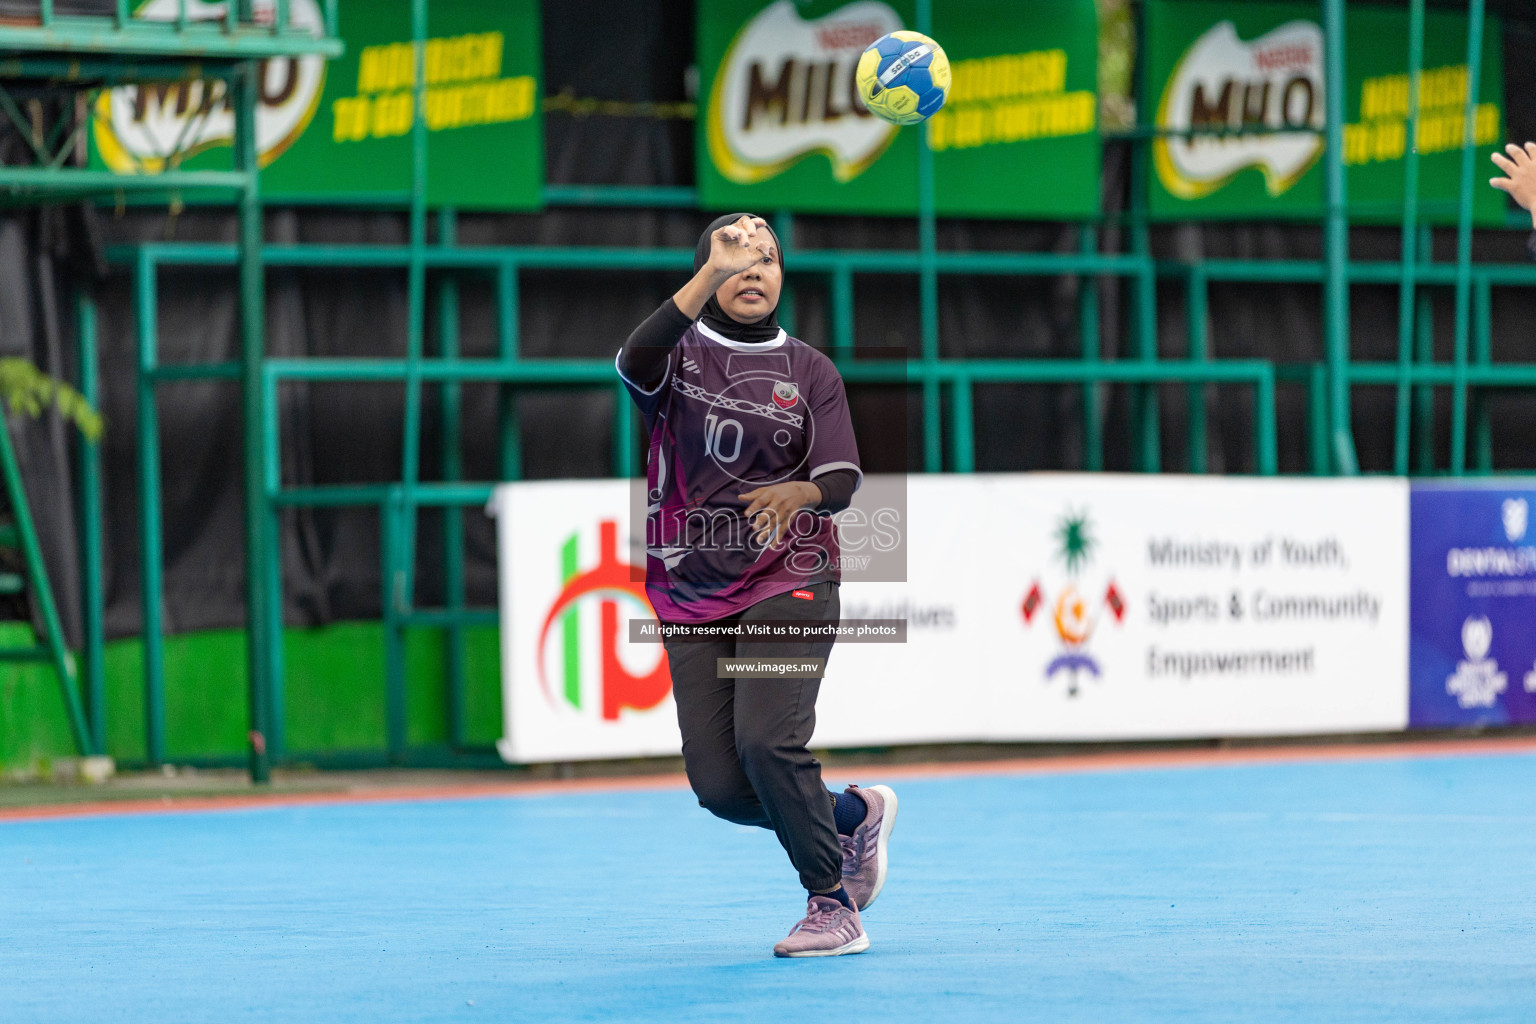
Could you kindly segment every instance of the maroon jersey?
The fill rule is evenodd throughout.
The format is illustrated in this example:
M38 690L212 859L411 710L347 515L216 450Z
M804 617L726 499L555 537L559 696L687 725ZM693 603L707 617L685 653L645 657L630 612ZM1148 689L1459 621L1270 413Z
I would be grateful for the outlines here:
M696 321L670 352L664 378L649 391L620 375L643 416L650 440L647 464L647 593L660 621L703 622L734 614L765 598L825 581L840 581L837 532L831 518L806 509L797 515L777 550L758 543L742 512L750 502L736 495L773 483L810 480L834 470L849 469L862 476L842 379L827 356L780 330L776 339L756 343L731 340Z

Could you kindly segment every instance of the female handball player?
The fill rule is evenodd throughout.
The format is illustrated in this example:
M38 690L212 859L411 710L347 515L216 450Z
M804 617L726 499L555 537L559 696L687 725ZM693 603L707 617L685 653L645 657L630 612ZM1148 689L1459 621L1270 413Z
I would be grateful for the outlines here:
M743 631L745 625L837 624L840 616L838 534L830 515L847 508L862 476L842 379L827 356L785 332L776 322L785 255L763 218L733 213L712 222L697 242L693 277L634 331L615 358L617 370L643 417L650 438L647 471L647 594L660 623ZM886 879L888 843L897 810L896 795L885 785L834 793L823 785L820 764L807 748L813 732L820 677L717 675L717 659L827 659L836 637L748 639L730 635L703 640L664 635L689 782L702 807L729 821L774 830L808 894L807 912L773 953L791 958L859 953L870 946L859 913L875 901Z

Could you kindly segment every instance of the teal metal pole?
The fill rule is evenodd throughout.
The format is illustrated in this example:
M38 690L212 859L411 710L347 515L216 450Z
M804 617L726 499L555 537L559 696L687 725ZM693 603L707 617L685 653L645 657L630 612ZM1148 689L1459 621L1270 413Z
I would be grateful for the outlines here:
M1414 429L1416 457L1415 472L1421 475L1434 474L1436 464L1436 428L1435 390L1433 384L1425 383L1415 387L1414 404ZM1415 335L1415 360L1418 367L1428 367L1434 364L1434 309L1432 296L1420 290Z
M969 376L962 373L953 377L951 387L951 411L952 419L951 438L952 450L951 457L953 471L960 473L974 472L974 417L972 404L973 385Z
M264 423L266 427L264 450L266 457L264 462L262 480L269 501L276 505L278 497L283 493L279 455L281 440L277 416L279 388L282 379L277 369L282 365L282 360L268 360L263 364L261 395ZM307 367L314 361L306 358L302 363Z
M1278 454L1277 421L1275 390L1275 377L1272 366L1256 386L1255 404L1256 434L1256 458L1258 474L1271 477L1278 473Z
M1325 336L1330 379L1329 408L1334 470L1342 475L1354 475L1359 471L1352 434L1349 371L1349 325L1347 192L1343 156L1344 98L1346 83L1344 71L1344 49L1345 35L1344 0L1323 0L1326 61L1325 77L1327 141L1325 160L1326 211L1325 234Z
M1310 471L1313 476L1329 476L1331 466L1329 420L1329 377L1325 363L1314 363L1309 366L1308 383L1308 405Z
M1478 276L1473 283L1474 299L1472 341L1474 362L1479 368L1486 368L1492 366L1491 311L1491 284L1486 276ZM1479 390L1472 397L1474 467L1481 474L1490 474L1493 467L1493 440L1490 396L1486 390Z
M923 408L924 471L932 473L943 470L940 382L935 372L939 359L939 325L936 226L933 155L928 142L928 124L917 131L918 159L917 165L920 302L920 331ZM931 35L931 0L917 0L916 11L917 32Z
M1404 164L1404 194L1402 236L1402 274L1399 299L1399 335L1398 358L1399 368L1394 427L1394 473L1406 476L1409 470L1411 391L1409 376L1412 367L1416 285L1419 189L1419 163L1418 140L1420 78L1423 62L1425 0L1410 0L1410 32L1409 49L1407 143Z
M148 253L141 251L135 270L136 317L139 371L137 380L138 474L140 517L141 587L146 761L152 766L162 763L165 753L165 717L163 668L161 479L159 438L154 371L157 361L157 291L156 266Z
M243 409L247 582L247 646L250 726L249 768L253 783L264 784L270 782L269 736L274 715L273 690L281 654L281 619L272 620L274 596L269 592L279 556L271 524L276 511L269 501L263 479L269 428L262 411L262 368L265 357L265 284L262 257L264 218L260 192L255 112L259 91L259 62L248 62L232 82L236 126L235 149L236 169L246 178L239 205L239 279L242 350L242 405Z
M425 42L427 38L427 0L412 0L412 34L414 49L414 70L412 140L412 197L409 216L408 311L403 450L401 479L404 497L403 547L408 599L413 592L416 513L413 493L420 474L421 404L422 399L421 362L424 356L426 267L427 133L425 106Z
M23 553L31 594L43 619L46 651L56 673L77 752L83 755L93 751L69 656L64 646L62 628L10 434L8 417L0 414L0 467L3 471L5 487ZM32 652L21 652L20 657L31 661Z
M386 499L381 504L381 560L383 584L383 628L385 639L385 714L387 758L392 763L404 762L408 741L408 717L403 618L409 613L408 584L403 558L408 547L403 536L406 502L403 486L389 487Z
M1475 121L1481 71L1485 0L1470 0L1467 45L1467 84L1457 220L1457 255L1455 285L1454 383L1452 393L1450 471L1453 476L1461 476L1465 469L1467 421L1467 366L1470 311L1474 156L1476 145Z
M424 354L426 270L427 133L425 103L426 78L427 0L411 0L413 55L412 187L409 213L408 312L401 483L398 497L392 506L399 548L391 554L400 559L385 582L389 590L384 599L397 615L408 612L413 603L416 523L415 487L419 477L422 385L421 371ZM388 694L387 707L389 757L392 763L402 763L406 755L408 710L406 703L403 624L386 614L385 630L391 641L386 648Z
M79 435L80 549L84 655L82 682L93 753L103 753L106 748L106 721L104 667L104 574L100 447L83 433ZM79 381L81 396L94 408L100 408L100 386L97 309L94 296L81 288L76 293L78 336Z
M1080 356L1086 363L1096 363L1101 357L1101 340L1098 278L1089 273L1079 277L1079 304ZM1091 381L1083 384L1080 390L1083 416L1084 467L1086 471L1097 472L1103 470L1103 426L1101 404L1102 387ZM1096 227L1090 224L1084 224L1079 227L1079 251L1084 257L1098 255L1098 235Z
M794 285L787 277L783 282L780 301L777 308L779 322L788 335L796 337L796 297ZM772 226L784 250L787 261L794 244L794 232L795 226L793 210L781 209L774 214Z
M1188 356L1191 362L1207 362L1209 355L1208 328L1208 292L1206 276L1198 265L1190 269L1187 279L1187 309L1189 340ZM1188 386L1188 463L1190 473L1201 474L1206 473L1208 455L1206 383L1194 383Z
M855 335L854 314L854 286L852 270L846 263L839 263L831 273L831 346L834 360L841 364L842 360L851 359L854 354Z
M1434 471L1435 457L1435 399L1433 386L1426 384L1416 387L1414 397L1414 434L1417 440L1416 472L1428 475ZM1428 290L1421 288L1418 296L1415 335L1415 360L1417 365L1428 366L1434 362L1434 307L1433 296ZM1433 227L1426 224L1420 224L1418 251L1421 266L1433 261Z
M498 351L502 362L517 361L519 348L519 285L517 264L507 259L497 269ZM500 443L500 479L504 481L518 480L522 477L521 442L516 389L510 385L502 385L498 390L498 435Z
M613 471L617 477L627 479L636 476L635 430L634 409L626 389L621 382L613 387L615 406L613 425Z
M1135 278L1134 303L1134 341L1136 358L1146 364L1156 363L1158 353L1155 267L1152 260L1148 208L1150 185L1150 139L1140 139L1133 143L1130 174L1129 228L1132 254L1144 263L1143 269ZM1149 474L1161 469L1160 413L1156 385L1143 385L1130 388L1133 455L1137 468ZM1151 128L1150 99L1152 92L1149 62L1146 51L1146 27L1147 7L1143 4L1136 19L1136 61L1138 85L1135 98L1137 129Z
M442 508L443 524L445 606L450 613L450 621L445 630L445 676L447 685L449 744L456 749L464 745L465 649L463 627L451 617L463 609L465 602L465 551L463 509L456 506ZM445 482L457 482L463 478L460 414L461 410L461 385L455 380L442 383L442 475ZM457 276L450 274L441 281L439 296L439 321L440 354L445 359L458 360L460 345L460 314ZM456 212L451 208L443 208L438 215L438 241L442 246L456 246ZM620 411L621 418L627 410L627 401Z
M283 511L268 497L264 502L263 526L266 531L265 549L272 554L262 566L264 579L262 584L267 601L267 654L268 676L267 684L266 743L268 762L281 761L286 747L286 707L284 657L285 631L283 621L280 524ZM272 422L274 430L266 442L276 454L278 440L275 418Z

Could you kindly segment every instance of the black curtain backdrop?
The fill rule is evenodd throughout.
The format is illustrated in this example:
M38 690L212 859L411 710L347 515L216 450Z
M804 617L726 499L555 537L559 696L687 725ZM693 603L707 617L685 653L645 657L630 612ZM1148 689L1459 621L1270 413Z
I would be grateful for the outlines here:
M76 380L74 315L66 299L71 282L95 291L100 305L108 634L135 633L140 622L134 319L129 279L99 263L104 243L159 239L234 242L236 223L227 210L73 207L0 216L0 355L27 355L48 371ZM237 626L244 621L242 445L237 383L165 383L159 390L165 565L164 622L171 632ZM548 94L671 103L692 99L692 5L640 0L623 4L545 3L544 54ZM403 439L403 386L289 384L281 393L282 465L287 485L397 480ZM405 272L273 270L268 276L269 353L279 356L401 357L405 350ZM380 615L379 525L376 510L298 510L283 514L282 543L286 622L305 625ZM1069 357L1078 355L1078 279L965 279L941 278L941 334L945 355ZM610 359L629 331L681 283L682 274L525 273L521 279L523 354ZM546 121L549 182L691 185L693 123L683 119L550 112ZM977 470L1080 469L1083 455L1080 387L987 385L975 391ZM1313 361L1323 355L1321 292L1315 285L1221 285L1211 288L1210 337L1214 356ZM536 215L460 215L460 243L691 247L712 211L555 209ZM524 473L529 479L609 475L613 388L525 394L520 400ZM68 633L78 642L78 569L74 536L74 438L55 418L12 423ZM160 274L158 332L163 363L233 360L240 354L234 272L175 270ZM1316 257L1323 251L1320 228L1269 223L1168 226L1155 231L1155 251L1167 259ZM849 390L862 456L869 471L920 470L921 442L916 400L899 390L855 387ZM859 349L917 352L919 315L914 276L860 275L855 300ZM266 224L269 241L403 243L408 237L404 214L272 208ZM1536 22L1522 4L1495 4L1505 14L1507 123L1510 138L1536 138ZM941 248L1075 252L1077 229L1059 224L946 220L938 224ZM1242 387L1210 387L1210 469L1215 472L1252 472L1251 393ZM916 247L915 223L899 219L799 216L795 247ZM1395 359L1398 297L1393 287L1356 287L1351 295L1354 358ZM463 394L463 458L469 479L495 479L495 388L466 384ZM1364 469L1391 469L1393 390L1357 389L1354 429ZM1493 300L1495 359L1536 361L1530 330L1536 299L1527 289L1498 289ZM1492 401L1499 468L1536 468L1524 428L1536 406L1531 394L1503 394ZM495 344L495 309L489 281L462 282L462 351L470 357L491 355ZM469 597L477 605L496 602L492 521L467 510ZM1300 386L1285 386L1279 396L1282 471L1307 471L1306 395ZM1186 388L1165 386L1160 393L1164 469L1185 469ZM1108 279L1100 283L1101 346L1107 357L1128 352L1128 291ZM1107 469L1131 469L1126 388L1109 387L1104 431ZM426 510L418 539L421 602L441 599L440 516ZM1160 352L1182 356L1186 334L1183 291L1172 281L1159 289ZM818 281L798 281L797 335L825 346L828 297ZM428 386L421 441L423 479L440 477L438 389ZM1397 259L1400 239L1395 228L1356 228L1350 238L1355 258ZM1478 232L1474 256L1481 260L1525 260L1523 233ZM1103 176L1106 209L1125 208L1128 151L1111 143ZM1451 355L1451 294L1435 292L1437 359ZM1448 460L1448 396L1438 397L1437 464ZM25 160L15 135L0 138L0 160ZM1454 258L1454 232L1439 230L1435 258ZM1106 252L1123 248L1123 233L1111 226L1100 234ZM428 314L428 352L437 351L435 309ZM881 440L906 434L905 449Z

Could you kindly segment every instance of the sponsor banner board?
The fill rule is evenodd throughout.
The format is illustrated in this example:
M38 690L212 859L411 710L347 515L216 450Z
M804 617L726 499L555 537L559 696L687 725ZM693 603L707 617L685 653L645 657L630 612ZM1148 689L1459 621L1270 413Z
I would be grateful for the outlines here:
M1411 496L1410 725L1419 729L1536 722L1536 545L1536 532L1529 531L1530 510L1536 505L1536 488L1517 482L1481 481L1414 485Z
M1325 88L1323 31L1317 3L1230 3L1213 0L1153 0L1148 4L1147 43L1155 126L1172 134L1197 129L1274 129L1270 135L1165 136L1154 141L1150 212L1159 219L1318 217L1324 213ZM1406 11L1350 5L1345 14L1344 158L1351 218L1368 221L1401 220L1408 136L1408 15ZM1468 83L1466 15L1432 10L1427 14L1417 136L1422 216L1433 221L1455 220ZM1474 130L1478 154L1474 212L1479 223L1502 225L1507 204L1503 195L1485 187L1488 155L1503 143L1503 85L1501 24L1494 15L1486 22Z
M1010 0L941 0L933 6L932 31L951 61L954 80L946 106L923 126L903 130L869 114L859 101L853 74L861 50L884 33L914 26L914 0L701 0L698 11L698 59L702 74L696 155L700 197L705 207L910 215L917 209L917 131L926 131L934 152L935 207L940 214L1068 218L1091 216L1099 211L1100 140L1097 130L1097 24L1094 0L1023 4Z
M910 479L909 583L849 585L842 594L844 616L884 617L882 606L903 605L911 615L906 646L872 644L833 653L819 708L818 743L917 741L935 727L944 731L933 739L1070 740L1281 734L1400 729L1405 726L1407 486L1399 481L1272 480L1163 476L980 474Z
M402 0L341 0L338 31L346 46L344 55L330 62L316 56L263 61L257 127L262 193L267 201L334 199L356 201L409 192L411 185L415 52L411 39L411 4ZM535 0L509 0L487 6L470 0L433 0L425 52L428 203L469 208L522 210L540 207L543 172L540 12ZM185 170L230 168L235 118L222 81L190 81L128 85L103 91L96 103L89 140L91 166L124 174L156 173L171 165ZM324 25L319 0L288 0L292 22L320 35ZM179 0L150 0L136 8L135 18L174 21ZM194 20L223 20L225 3L187 0L187 16ZM257 0L258 13L272 11L271 0Z
M497 746L505 760L519 762L678 754L681 747L666 658L661 644L630 643L628 620L655 618L644 590L644 523L631 524L629 481L613 480L528 482L498 486L490 506L497 520L504 734Z
M906 582L845 580L840 592L842 620L906 619L905 643L837 643L830 656L818 703L817 745L831 747L948 741L1079 740L1383 731L1407 727L1408 491L1400 480L1285 480L1049 474L932 474L906 479ZM640 563L628 518L627 481L507 483L496 494L501 561L505 758L529 761L677 753L679 741L662 647L630 640L628 617L651 614L633 567Z

